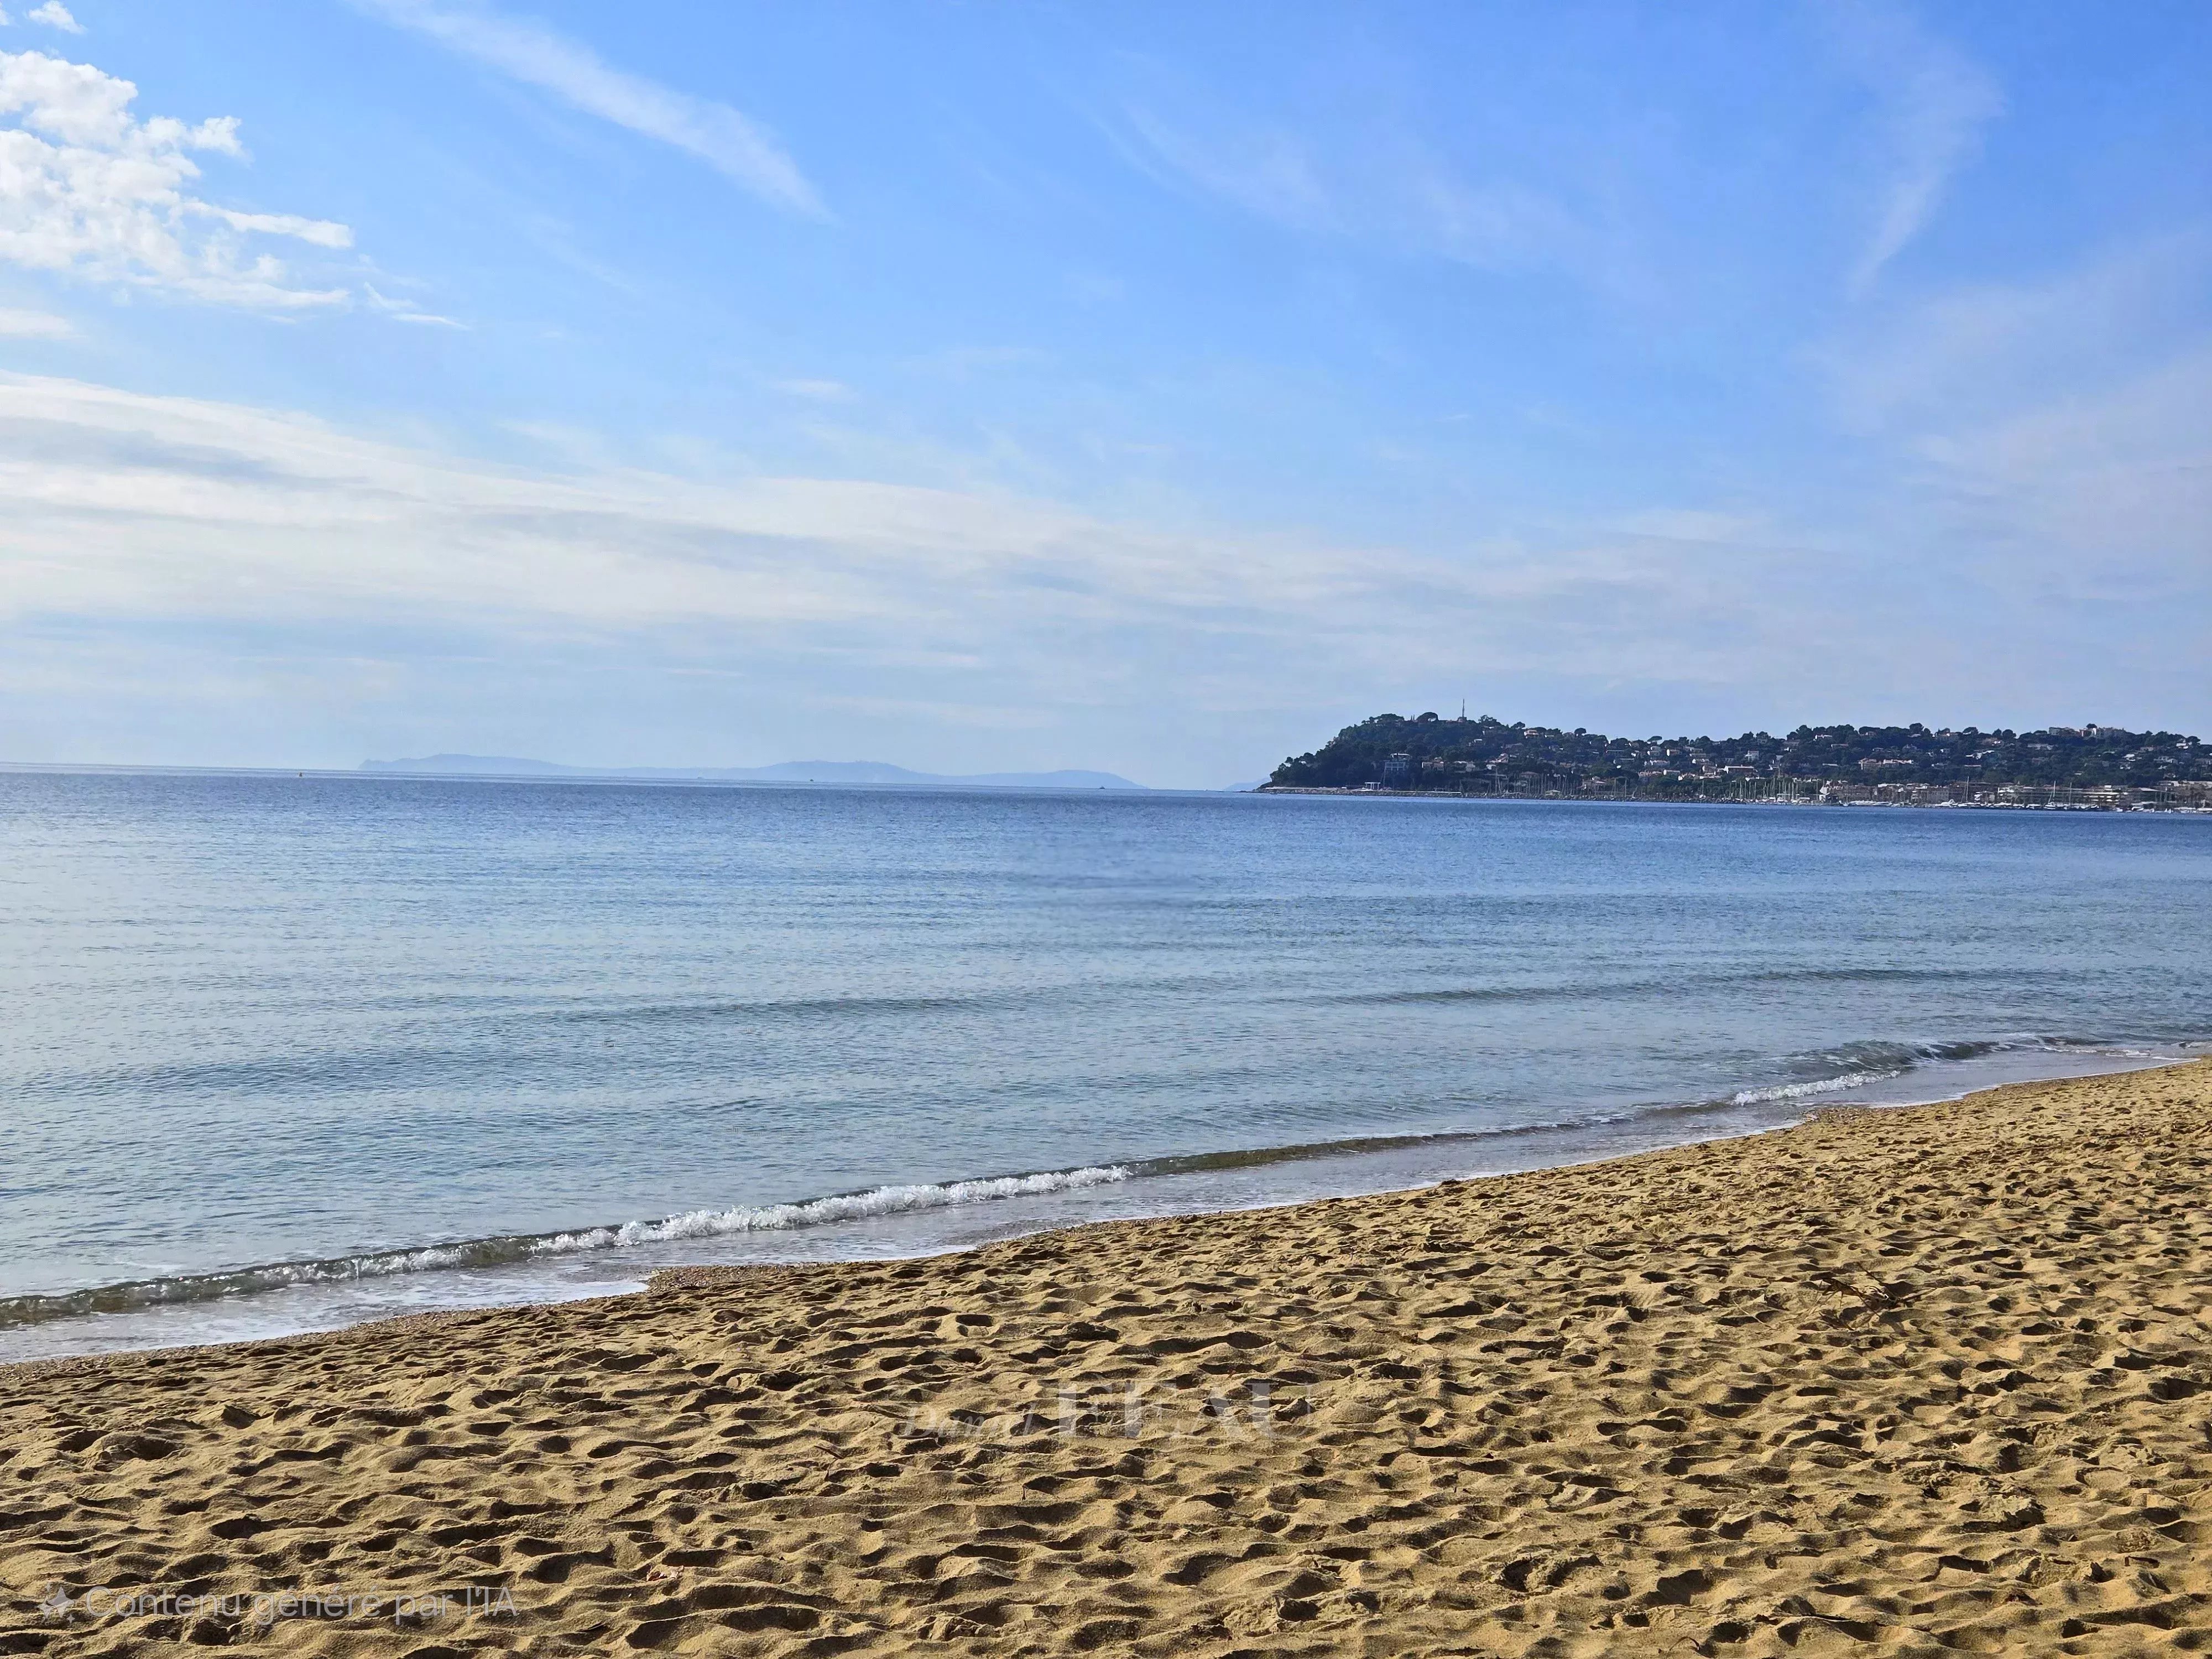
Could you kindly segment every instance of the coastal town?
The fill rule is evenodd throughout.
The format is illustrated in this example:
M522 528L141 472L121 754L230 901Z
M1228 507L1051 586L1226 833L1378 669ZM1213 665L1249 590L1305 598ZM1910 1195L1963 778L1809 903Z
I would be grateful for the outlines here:
M2212 747L2196 736L2095 725L2027 731L1856 726L1800 726L1782 738L1756 731L1736 737L1614 738L1599 732L1431 714L1377 715L1346 728L1318 750L1285 759L1262 788L1265 793L2057 809L2212 811Z

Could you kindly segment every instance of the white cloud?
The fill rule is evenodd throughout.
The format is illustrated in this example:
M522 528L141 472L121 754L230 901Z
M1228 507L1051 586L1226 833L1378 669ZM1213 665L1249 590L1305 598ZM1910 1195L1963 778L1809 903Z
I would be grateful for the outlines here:
M1381 116L1323 146L1297 131L1242 115L1221 103L1158 89L1131 102L1109 131L1133 164L1164 183L1195 187L1255 216L1306 234L1358 239L1400 252L1438 257L1486 270L1594 264L1593 236L1570 211L1546 194L1509 179L1471 179L1403 125Z
M2130 594L2136 600L2180 605L2199 618L2212 615L2212 339L2113 385L2060 391L1996 419L1920 434L1916 447L1946 487L1954 520L1978 526L2001 548L2013 574L2081 598Z
M75 335L75 326L65 318L48 313L21 309L0 308L0 338L63 338Z
M836 380L801 378L781 380L772 382L774 388L790 396L817 403L832 404L852 401L855 395L849 386Z
M1626 534L1680 541L1717 543L1754 542L1769 532L1770 527L1754 515L1704 509L1652 508L1626 515L1618 526Z
M1875 0L1838 6L1831 13L1845 61L1873 92L1881 112L1882 179L1874 230L1850 270L1852 291L1867 291L1885 266L1930 222L1954 175L1977 155L1982 129L2005 110L2002 90L1990 76L1954 48L1929 34L1909 15Z
M2212 278L2212 228L2200 224L2108 248L2078 264L2031 279L1960 285L1900 304L1861 309L1846 331L1816 351L1814 360L1832 376L1846 420L1859 431L1908 429L1999 418L2058 394L2071 398L2121 380L2188 349L2202 314L2202 297Z
M1127 131L1139 143L1128 153L1153 177L1194 185L1255 216L1302 230L1328 233L1344 229L1335 192L1325 180L1311 148L1291 133L1243 122L1218 122L1207 132L1164 115L1149 103L1137 103L1124 112Z
M1774 580L1743 574L1759 552L1630 540L1542 555L1501 544L1455 562L1385 548L1331 546L1279 535L1164 532L1009 496L854 480L769 478L718 483L605 465L573 472L504 468L350 436L304 417L19 374L0 378L0 607L7 616L356 626L411 625L641 641L711 634L721 648L823 653L879 668L870 695L951 696L882 683L919 653L988 662L1030 696L1133 698L1191 694L1278 697L1282 662L1298 661L1302 694L1327 681L1365 687L1428 660L1726 680L1763 648L1795 653L1795 635L1765 613L1781 604ZM1680 636L1691 617L1711 646Z
M315 246L331 249L347 249L353 246L352 230L343 224L289 215L246 213L196 202L186 204L191 211L213 216L236 231L292 237Z
M72 34L82 34L86 31L60 0L45 0L45 3L40 4L27 14L27 19Z
M1923 441L1917 453L1944 493L1891 495L1885 520L1811 534L1766 503L1680 503L1524 542L1498 533L1435 554L1237 529L1165 530L994 492L830 478L682 476L619 465L576 434L565 466L495 466L444 449L362 438L302 416L0 373L0 619L12 646L0 669L0 729L51 744L64 683L110 708L118 741L167 730L173 683L227 681L240 640L283 667L282 699L340 695L364 661L397 685L387 714L433 725L480 698L538 708L548 688L656 684L681 673L741 687L726 706L899 708L945 726L1048 713L1061 731L1121 729L1154 757L1190 738L1194 714L1229 733L1259 710L1309 744L1332 716L1450 689L1640 711L1718 698L1748 719L1931 708L2016 724L2045 706L2171 722L2203 706L2200 620L2207 612L2209 351L2124 388ZM183 742L218 747L269 714L271 690L208 700ZM592 690L593 717L619 748L658 717ZM2081 599L2105 608L2085 631Z
M1938 569L1948 573L1932 600L1980 641L1970 654L1964 639L1948 648L1993 685L2026 681L2014 707L2053 708L2050 686L2069 684L2074 706L2130 707L2136 717L2166 723L2203 719L2206 619L2212 617L2212 339L2200 298L2212 268L2212 230L2193 226L2117 248L2037 280L1960 286L1912 302L1864 308L1815 358L1830 376L1844 421L1888 483L1866 507L1865 536L1902 554L1892 580L1927 584Z
M1097 126L1130 164L1170 189L1212 198L1259 220L1390 257L1447 260L1486 272L1562 272L1601 296L1641 304L1650 300L1649 247L1635 234L1628 182L1662 172L1666 144L1653 144L1654 121L1627 84L1601 110L1574 109L1486 65L1449 76L1455 92L1439 98L1435 70L1372 42L1343 45L1340 62L1322 79L1194 74L1164 61L1129 56L1109 70L1115 84L1102 93Z
M375 309L399 322L411 325L437 326L467 331L469 325L454 319L425 311L411 301L385 295L373 285L364 284L365 296Z
M351 234L343 225L288 216L240 213L202 200L190 192L202 174L194 154L242 155L234 118L215 118L191 126L173 118L134 116L135 85L93 67L30 52L0 54L0 263L76 275L94 281L161 291L206 302L283 311L344 303L344 289L302 285L282 260L252 247L248 238L276 235L329 249L349 246Z
M690 154L775 206L813 216L826 215L817 194L792 158L763 130L730 106L695 97L609 65L585 46L534 24L510 19L474 7L449 9L422 0L356 0L365 9L524 82L555 94L580 110Z

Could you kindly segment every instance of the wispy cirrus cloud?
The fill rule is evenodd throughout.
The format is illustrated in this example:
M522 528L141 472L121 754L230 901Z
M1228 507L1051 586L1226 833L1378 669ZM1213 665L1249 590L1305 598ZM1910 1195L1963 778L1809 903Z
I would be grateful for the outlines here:
M370 305L378 311L397 321L412 325L438 326L466 331L469 325L455 319L429 312L410 299L385 295L371 284L364 283L364 294Z
M350 434L301 416L0 373L0 617L106 624L462 629L484 640L586 641L611 661L767 655L873 664L890 695L963 698L957 686L901 681L920 651L939 665L973 662L1011 705L1054 701L1279 702L1284 662L1297 662L1303 695L1349 696L1413 672L1511 672L1716 685L1801 672L1802 615L1814 604L1852 619L1836 645L1887 657L1922 647L1911 613L1881 610L1850 558L1814 558L1747 520L1678 514L1640 532L1602 529L1537 549L1500 537L1444 555L1266 532L1164 530L983 489L937 489L856 478L688 477L589 459L566 470L507 467Z
M1811 533L1779 502L1716 509L1696 501L1522 538L1502 532L1427 551L1267 530L1146 526L986 488L643 470L581 444L567 465L500 466L457 452L356 435L298 414L0 373L0 620L12 642L0 669L0 735L57 730L53 711L99 701L121 733L159 728L185 682L225 683L246 639L301 685L347 702L356 667L423 688L463 660L486 665L459 695L525 706L545 687L720 674L784 708L863 696L953 724L1043 714L1072 731L1106 716L1164 731L1201 711L1304 710L1296 724L1437 685L1541 687L1638 706L1686 694L1784 708L1846 708L1874 679L1899 708L1916 698L1971 710L2044 707L2196 707L2205 582L2203 426L2176 427L2207 385L2203 356L2095 405L2057 406L1923 447L1950 500L1893 503L1910 517ZM194 704L204 731L234 732L295 696L244 683ZM2102 639L2077 630L2083 602L2124 612L2146 670L2118 682ZM2039 477L2032 514L1974 520L1972 505ZM1901 580L1893 543L1937 515L1948 522ZM2153 506L2112 520L2111 504L2140 497ZM1806 651L1807 617L1818 617L1822 650Z
M823 378L793 378L775 380L772 384L775 389L789 396L811 402L823 404L840 404L853 401L856 395L850 386L837 380Z
M2198 224L2142 240L2032 280L1959 285L1904 304L1861 310L1850 330L1820 349L1812 359L1828 374L1847 428L1900 456L1916 514L1955 544L1996 550L2013 580L2080 599L2122 592L2203 617L2212 573L2212 340L2201 301L2212 273L2212 228Z
M170 117L135 115L136 85L100 70L34 52L0 52L0 262L216 304L283 313L342 304L349 297L345 287L307 283L252 239L277 236L329 251L350 247L353 234L343 224L296 216L243 212L198 196L201 155L243 158L235 118L217 117L192 125Z
M1486 270L1585 264L1594 238L1575 215L1551 196L1513 179L1472 179L1403 125L1382 120L1334 144L1323 144L1285 125L1241 114L1217 100L1166 97L1157 88L1127 102L1107 130L1133 164L1166 185L1203 191L1256 217L1306 234L1366 240L1399 252L1441 258Z
M66 318L49 313L20 308L0 308L0 338L31 339L70 337L76 332L74 326Z
M1838 409L1855 432L1909 431L2002 417L2053 399L2100 394L2143 373L2180 361L2204 343L2203 295L2212 290L2212 222L2179 227L2098 251L2068 267L2014 279L1955 284L1853 313L1845 329L1810 354L1838 393Z
M1881 183L1874 227L1849 275L1853 294L1867 292L1884 269L1931 221L1952 179L1978 154L1983 129L2004 112L2003 92L1990 75L1952 46L1931 34L1909 13L1878 0L1833 6L1828 15L1844 62L1873 94L1881 112Z
M818 194L792 157L759 125L726 104L696 97L609 64L586 46L532 21L510 18L472 4L439 5L428 0L355 0L367 12L422 34L516 81L551 94L577 109L690 154L771 204L803 216L829 216Z

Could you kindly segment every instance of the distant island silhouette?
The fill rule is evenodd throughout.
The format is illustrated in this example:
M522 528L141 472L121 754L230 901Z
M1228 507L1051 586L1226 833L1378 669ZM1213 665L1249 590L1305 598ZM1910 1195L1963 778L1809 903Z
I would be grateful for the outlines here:
M634 768L575 766L526 757L443 753L420 757L363 761L360 770L384 774L499 777L566 777L671 781L811 782L919 787L1010 787L1141 791L1148 787L1114 774L1086 770L946 775L923 773L882 762L793 762L755 768Z

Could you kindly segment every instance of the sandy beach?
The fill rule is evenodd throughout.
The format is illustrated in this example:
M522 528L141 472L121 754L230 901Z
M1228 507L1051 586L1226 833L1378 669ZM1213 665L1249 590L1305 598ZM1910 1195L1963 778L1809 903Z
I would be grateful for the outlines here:
M2136 1653L2212 1650L2211 1064L2004 1090L1925 1109L1832 1112L1797 1129L1597 1164L1268 1212L1106 1225L918 1262L671 1275L635 1297L410 1321L236 1348L144 1353L0 1373L0 1653L144 1653L200 1643L337 1655L511 1653L1364 1655Z

